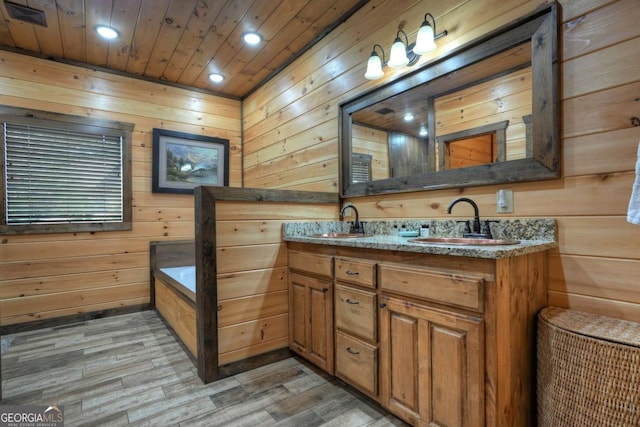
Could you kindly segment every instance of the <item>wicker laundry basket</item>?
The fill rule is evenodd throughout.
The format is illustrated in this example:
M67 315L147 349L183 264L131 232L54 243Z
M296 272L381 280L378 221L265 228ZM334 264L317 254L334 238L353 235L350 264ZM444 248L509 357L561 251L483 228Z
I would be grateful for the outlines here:
M640 323L632 322L571 310L554 307L547 307L541 311L538 317L537 356L537 410L539 426L640 426Z

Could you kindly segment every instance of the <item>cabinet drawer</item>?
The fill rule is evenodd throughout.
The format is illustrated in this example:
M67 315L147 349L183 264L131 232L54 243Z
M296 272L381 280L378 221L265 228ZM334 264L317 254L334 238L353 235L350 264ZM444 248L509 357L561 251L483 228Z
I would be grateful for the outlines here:
M482 276L478 275L431 270L419 267L411 267L387 264L380 264L379 269L379 278L381 289L449 305L470 309L479 312L483 312L483 288L484 280Z
M336 327L358 335L366 339L373 341L377 341L377 308L376 304L377 298L375 293L364 291L341 285L335 285L335 323Z
M337 280L348 282L376 289L376 263L372 261L338 257L340 258L336 258L335 271L335 275Z
M303 252L289 251L289 268L296 270L307 272L328 277L332 277L333 257L330 256Z
M378 350L376 347L337 331L336 336L336 375L340 378L362 390L374 396L378 395Z

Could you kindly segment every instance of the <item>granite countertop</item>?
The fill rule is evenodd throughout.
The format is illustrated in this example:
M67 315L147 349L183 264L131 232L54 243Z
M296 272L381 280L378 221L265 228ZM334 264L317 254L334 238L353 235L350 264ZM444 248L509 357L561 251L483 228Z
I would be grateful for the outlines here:
M345 238L334 238L312 237L313 234L324 233L343 233L348 231L349 224L344 222L324 222L286 223L283 227L283 237L285 241L337 246L444 255L496 259L521 255L555 248L558 246L555 237L555 220L541 219L518 219L516 220L500 220L491 226L494 238L501 239L519 240L519 244L505 245L461 245L434 243L416 243L409 241L416 237L400 237L397 233L397 229L418 230L422 224L430 225L430 237L461 237L462 233L456 221L444 220L419 220L366 222L365 230L369 237Z

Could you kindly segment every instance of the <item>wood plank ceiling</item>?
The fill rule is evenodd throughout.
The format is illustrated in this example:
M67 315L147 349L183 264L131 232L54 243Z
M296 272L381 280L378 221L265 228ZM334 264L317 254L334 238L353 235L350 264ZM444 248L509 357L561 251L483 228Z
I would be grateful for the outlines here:
M201 89L241 99L271 77L325 34L365 4L368 0L13 0L11 2L44 12L46 26L29 23L11 17L4 0L0 4L0 48L107 69L141 78ZM120 38L110 42L101 39L94 30L97 25L110 25L120 33ZM249 31L256 31L264 38L260 44L252 47L242 43L242 35ZM213 84L207 76L215 72L225 75L223 83Z

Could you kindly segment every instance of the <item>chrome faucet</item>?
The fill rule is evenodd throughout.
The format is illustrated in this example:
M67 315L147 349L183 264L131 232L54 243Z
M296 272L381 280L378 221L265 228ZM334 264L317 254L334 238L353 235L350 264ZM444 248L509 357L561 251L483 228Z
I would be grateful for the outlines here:
M344 220L344 213L347 208L351 208L355 213L355 220L351 223L349 232L351 233L364 234L364 223L359 222L359 214L357 209L351 203L347 203L341 208L339 216L341 222Z
M473 226L469 228L469 221L465 221L467 225L464 234L463 232L463 237L491 238L490 233L485 233L481 232L481 227L480 223L479 210L477 205L474 201L470 199L465 197L460 198L456 199L449 205L447 209L447 213L450 214L452 209L457 203L462 202L466 202L470 204L474 209L474 213Z

